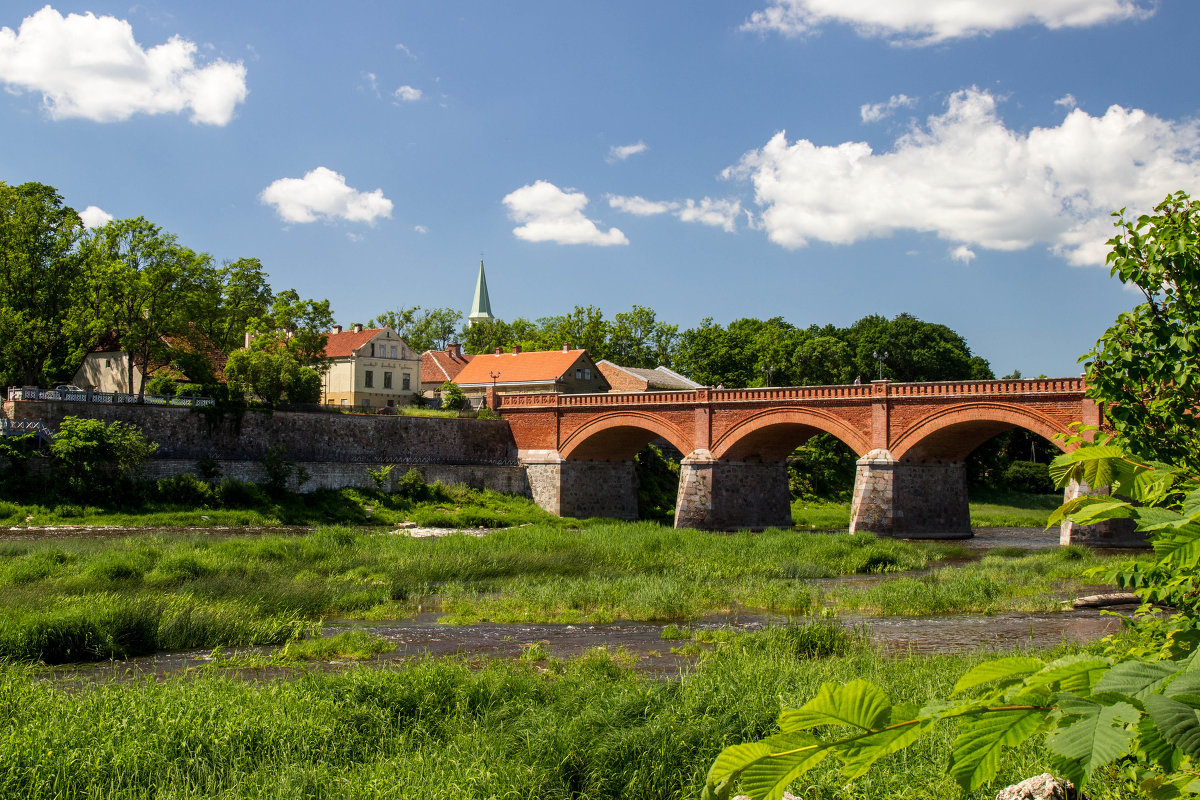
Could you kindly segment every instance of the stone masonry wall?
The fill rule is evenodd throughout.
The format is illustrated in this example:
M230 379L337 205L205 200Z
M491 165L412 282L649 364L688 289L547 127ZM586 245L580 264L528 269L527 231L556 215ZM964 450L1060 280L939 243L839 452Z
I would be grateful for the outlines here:
M15 419L40 419L56 429L67 415L101 419L107 422L122 420L139 426L149 439L160 444L156 458L261 461L271 446L281 443L289 459L307 462L364 462L376 465L390 463L516 464L516 449L509 427L504 421L321 413L248 411L241 415L210 416L202 411L159 406L113 405L57 401L5 401L4 414Z
M850 532L869 531L881 535L911 538L965 538L971 536L969 508L966 485L965 465L961 463L926 463L897 461L887 450L878 449L872 451L858 461L851 511Z
M485 420L288 412L247 412L243 415L210 416L190 409L153 406L96 404L59 401L5 401L3 415L17 419L40 419L56 429L67 415L133 423L160 446L154 458L145 466L145 476L152 479L197 470L199 458L216 459L224 475L258 482L266 478L261 463L271 446L282 445L287 459L300 463L311 477L300 490L371 485L366 470L393 463L392 479L397 479L413 466L421 471L427 482L464 483L473 487L529 495L524 469L517 465L515 444L506 422Z
M630 520L637 520L636 472L632 462L565 461L554 463L531 463L526 465L530 494L540 507L557 515L581 518L596 517Z
M759 530L771 527L791 527L791 512L787 481L786 465L781 462L728 462L688 457L682 464L676 508L675 528L691 527L709 530Z

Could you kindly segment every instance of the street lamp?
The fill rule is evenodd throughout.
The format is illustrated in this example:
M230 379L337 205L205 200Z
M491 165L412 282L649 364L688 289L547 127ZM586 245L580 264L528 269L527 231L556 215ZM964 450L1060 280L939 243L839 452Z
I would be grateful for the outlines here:
M886 350L882 352L874 351L873 356L877 362L878 368L879 380L883 380L882 370L883 362L889 357L889 353Z
M493 387L493 393L495 390L496 381L501 373L498 371L489 371L489 375L492 379Z

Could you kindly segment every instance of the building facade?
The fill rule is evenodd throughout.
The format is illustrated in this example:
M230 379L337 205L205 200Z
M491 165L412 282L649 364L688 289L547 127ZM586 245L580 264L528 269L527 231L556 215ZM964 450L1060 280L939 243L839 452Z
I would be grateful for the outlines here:
M454 380L474 405L479 405L488 390L494 386L497 394L561 393L565 394L607 392L612 387L584 349L573 349L566 344L561 351L524 351L516 345L511 352L498 351L494 353L474 356L458 373Z
M341 326L335 326L326 343L327 369L322 379L322 404L371 411L413 403L420 390L420 373L421 359L396 332L389 328L366 329L360 324L354 324L350 330L343 331Z

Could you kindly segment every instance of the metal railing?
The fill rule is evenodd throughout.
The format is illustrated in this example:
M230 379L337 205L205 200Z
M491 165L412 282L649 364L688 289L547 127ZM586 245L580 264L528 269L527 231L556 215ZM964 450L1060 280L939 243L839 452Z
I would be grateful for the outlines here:
M52 441L56 431L40 420L14 420L4 417L0 417L0 436L18 436L32 434L48 444Z
M148 405L191 408L212 407L215 402L212 398L187 396L166 396L93 391L89 390L71 391L42 389L35 387L9 387L8 392L8 400L41 401L60 401L105 404L125 404Z

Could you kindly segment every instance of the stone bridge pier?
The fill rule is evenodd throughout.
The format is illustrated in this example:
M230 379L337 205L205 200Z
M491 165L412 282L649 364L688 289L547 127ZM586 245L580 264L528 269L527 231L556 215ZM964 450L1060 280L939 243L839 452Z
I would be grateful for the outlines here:
M675 528L687 527L714 530L759 530L771 527L792 527L786 463L781 461L736 461L716 459L708 450L697 450L688 454L681 462L675 521Z
M522 454L522 459L532 497L540 507L556 515L580 518L601 517L625 520L638 520L635 465L632 461L602 461L566 459L554 450Z
M851 509L849 532L865 531L906 538L967 538L972 535L967 490L965 462L908 462L896 459L887 449L879 448L869 452L858 460Z

